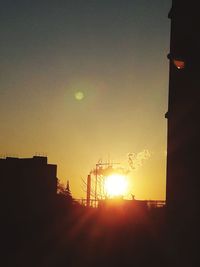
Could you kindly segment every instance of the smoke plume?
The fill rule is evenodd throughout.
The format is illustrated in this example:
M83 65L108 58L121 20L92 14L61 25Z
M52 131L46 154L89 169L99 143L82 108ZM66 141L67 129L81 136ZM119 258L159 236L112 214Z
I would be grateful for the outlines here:
M150 152L146 149L144 149L144 150L138 153L128 153L128 161L129 167L133 170L135 170L142 166L144 161L150 158Z

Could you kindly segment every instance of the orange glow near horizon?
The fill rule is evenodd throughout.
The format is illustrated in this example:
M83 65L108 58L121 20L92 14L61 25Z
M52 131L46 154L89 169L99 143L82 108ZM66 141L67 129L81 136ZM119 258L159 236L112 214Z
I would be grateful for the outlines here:
M107 177L106 177L104 185L105 187L105 191L107 196L110 197L123 196L127 193L128 185L127 180L125 176L120 174L113 174Z

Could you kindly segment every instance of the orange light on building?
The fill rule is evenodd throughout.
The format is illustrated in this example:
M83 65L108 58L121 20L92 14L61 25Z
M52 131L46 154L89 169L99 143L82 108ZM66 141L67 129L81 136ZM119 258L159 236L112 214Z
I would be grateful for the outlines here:
M184 69L185 67L185 62L183 61L174 59L173 62L177 69Z

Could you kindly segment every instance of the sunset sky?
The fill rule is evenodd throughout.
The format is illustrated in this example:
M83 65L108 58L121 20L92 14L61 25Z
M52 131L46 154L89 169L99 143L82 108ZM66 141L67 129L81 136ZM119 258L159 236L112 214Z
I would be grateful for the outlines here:
M167 17L171 4L171 0L62 0L58 1L42 0L2 0L0 12L0 156L7 156L31 157L37 154L47 154L49 163L58 164L58 178L64 183L69 180L73 196L79 198L85 195L82 189L82 181L100 159L104 161L111 160L117 162L128 168L128 153L139 153L147 149L151 156L137 169L129 172L129 193L134 194L137 199L165 199L166 167L166 120L163 115L167 112L168 82L168 63L167 56L169 49L170 21Z

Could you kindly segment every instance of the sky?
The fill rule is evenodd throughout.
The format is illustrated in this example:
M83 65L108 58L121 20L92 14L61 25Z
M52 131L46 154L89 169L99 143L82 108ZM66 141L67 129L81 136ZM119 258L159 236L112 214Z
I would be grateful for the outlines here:
M167 110L169 69L167 55L169 51L170 33L170 21L167 17L171 4L171 0L62 0L58 1L34 0L1 0L0 13L0 156L32 157L39 154L48 156L48 162L58 166L58 177L64 185L69 179L72 195L77 198L85 197L82 179L84 180L99 160L117 162L128 168L128 153L138 154L145 150L151 155L136 169L130 171L128 178L129 184L129 194L134 194L137 199L165 199L166 173L166 140L167 132L165 114Z

